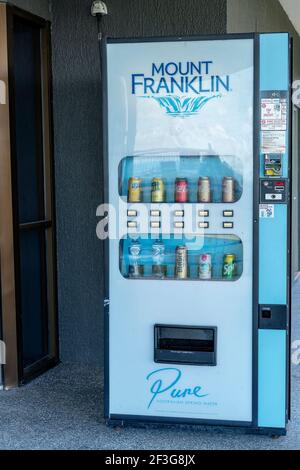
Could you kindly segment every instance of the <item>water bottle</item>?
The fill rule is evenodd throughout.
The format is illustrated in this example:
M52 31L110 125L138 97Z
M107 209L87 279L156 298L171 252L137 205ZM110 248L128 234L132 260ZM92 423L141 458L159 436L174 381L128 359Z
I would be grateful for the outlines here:
M167 266L165 263L165 245L161 240L157 240L153 245L152 250L152 273L155 278L159 278L161 279L167 277Z
M139 278L144 277L144 266L141 264L142 260L142 246L139 239L133 239L130 244L129 249L129 277L132 278Z

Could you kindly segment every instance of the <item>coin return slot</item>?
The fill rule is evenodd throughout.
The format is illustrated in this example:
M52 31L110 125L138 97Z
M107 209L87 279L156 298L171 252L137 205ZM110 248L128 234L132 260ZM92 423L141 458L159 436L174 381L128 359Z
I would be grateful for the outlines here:
M174 216L177 217L184 217L184 213L185 215L184 211L182 211L178 210L174 212Z
M208 229L209 227L209 223L207 222L200 222L199 224L199 228L202 229Z
M223 224L223 228L226 229L233 229L234 227L234 223L232 222L224 222Z
M138 214L137 211L133 210L128 210L127 215L129 217L137 217Z
M207 210L203 210L199 211L199 217L203 217L205 218L209 217L209 211Z
M203 366L217 366L217 328L213 327L210 328L206 327L182 327L158 325L155 328L155 363L176 364L196 365Z
M183 229L184 227L184 222L175 222L174 224L174 228L177 229Z
M152 210L150 213L151 217L161 217L161 211L156 210Z
M223 216L226 218L230 218L234 217L234 211L233 211L227 210L229 211L223 211Z
M129 228L133 228L132 229L139 227L138 226L137 222L133 221L129 221L127 224L128 229Z
M150 226L152 227L150 228L157 229L161 228L161 223L159 222L151 222Z

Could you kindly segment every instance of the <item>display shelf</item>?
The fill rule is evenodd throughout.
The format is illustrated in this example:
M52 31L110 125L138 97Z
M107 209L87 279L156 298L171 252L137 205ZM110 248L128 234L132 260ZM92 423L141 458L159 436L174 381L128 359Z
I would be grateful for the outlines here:
M167 280L211 282L215 281L232 282L236 281L242 276L243 270L243 245L241 240L235 235L211 235L194 237L189 238L187 237L179 238L174 235L168 238L160 238L159 241L163 244L165 253L158 265L166 266L166 276L153 275L152 268L156 265L153 255L153 245L158 241L150 236L132 237L128 237L121 240L120 245L120 270L123 277L130 280ZM188 254L188 268L189 272L188 276L183 279L178 279L175 274L176 260L176 248L180 246L186 246ZM201 279L199 276L200 256L206 254L211 255L211 264L212 274L211 279ZM223 275L224 263L224 256L230 254L235 256L235 271L231 279L227 278ZM140 248L136 251L140 252L138 256L133 256L130 254L132 246L136 244L137 240ZM135 275L130 274L131 265L136 267ZM136 266L142 266L143 274L136 274L140 271Z
M129 179L133 177L141 180L143 196L140 202L149 203L153 202L151 196L152 182L153 178L162 178L165 188L165 197L164 202L169 203L175 203L176 181L177 178L185 178L188 182L189 195L187 203L200 203L198 195L198 184L200 176L209 178L211 195L210 199L210 203L235 203L241 198L243 191L243 168L240 158L233 156L207 155L195 156L162 156L160 157L139 156L133 157L127 157L122 160L119 167L119 195L125 201L131 202L128 196ZM232 202L224 201L222 185L224 178L233 178L234 182L234 195Z

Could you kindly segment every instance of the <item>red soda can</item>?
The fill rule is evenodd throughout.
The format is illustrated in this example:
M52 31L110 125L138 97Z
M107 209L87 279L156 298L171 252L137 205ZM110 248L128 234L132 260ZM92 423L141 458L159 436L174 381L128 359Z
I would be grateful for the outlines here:
M175 202L178 203L186 203L190 200L189 199L188 180L185 178L178 178L176 179L175 188Z

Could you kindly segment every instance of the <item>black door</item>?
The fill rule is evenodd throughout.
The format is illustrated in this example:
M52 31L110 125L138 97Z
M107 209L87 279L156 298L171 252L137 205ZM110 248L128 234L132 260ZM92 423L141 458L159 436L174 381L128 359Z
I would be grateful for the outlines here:
M53 172L51 145L51 112L49 45L50 39L48 23L14 9L9 18L10 48L11 124L13 148L12 156L13 162L13 182L14 204L16 273L19 359L19 370L20 382L27 381L58 362L56 297L54 219Z

